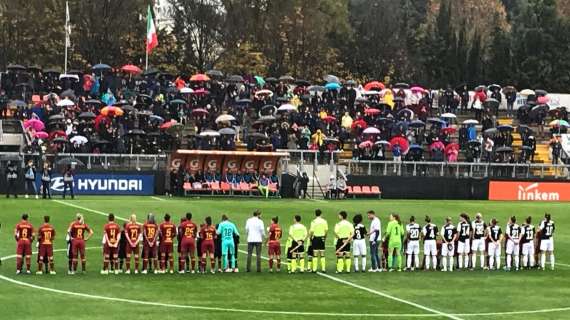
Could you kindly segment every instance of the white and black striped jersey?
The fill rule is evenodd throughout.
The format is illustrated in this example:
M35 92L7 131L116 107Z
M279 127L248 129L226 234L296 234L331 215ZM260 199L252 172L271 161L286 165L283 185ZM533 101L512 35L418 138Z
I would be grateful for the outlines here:
M476 239L482 239L485 235L485 231L487 228L487 227L486 223L482 220L480 221L474 220L472 223L473 234L473 238Z
M359 223L354 226L354 239L357 240L361 240L366 238L367 232L365 227L363 224Z
M442 228L442 238L447 242L451 242L457 233L457 229L456 228L453 224L450 223L445 225Z
M438 234L438 228L435 224L429 223L423 227L422 233L424 237L424 240L435 240Z
M515 241L520 239L522 230L520 226L517 224L516 223L512 224L508 223L506 227L506 235L507 235L509 239L515 240Z
M551 239L555 230L555 225L553 220L548 221L544 220L540 223L539 230L541 231L540 235L542 240L546 240Z
M535 232L535 228L533 225L529 224L525 224L522 228L524 242L532 242L534 239Z
M502 231L500 226L498 225L494 225L496 226L489 226L489 232L490 238L494 241L498 241L500 238L502 234Z
M459 234L458 239L460 242L464 242L468 239L470 238L471 226L468 222L464 221L462 222L460 222L457 226L457 231Z
M410 224L406 225L406 231L408 235L408 239L411 241L416 241L420 239L420 228L419 224L415 223L408 223Z

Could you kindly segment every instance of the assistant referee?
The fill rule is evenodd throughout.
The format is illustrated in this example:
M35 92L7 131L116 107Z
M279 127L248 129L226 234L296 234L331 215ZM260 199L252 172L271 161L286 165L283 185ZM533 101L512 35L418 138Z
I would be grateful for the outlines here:
M318 265L320 260L321 272L325 273L326 269L325 248L326 236L328 232L328 224L326 220L321 217L322 213L321 209L315 209L315 219L311 222L309 232L309 236L311 240L311 245L313 250L313 254L312 271L317 272Z

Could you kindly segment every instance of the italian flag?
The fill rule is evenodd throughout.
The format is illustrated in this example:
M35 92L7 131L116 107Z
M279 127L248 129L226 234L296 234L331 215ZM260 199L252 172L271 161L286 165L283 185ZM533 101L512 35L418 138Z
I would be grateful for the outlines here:
M149 55L150 54L154 48L158 46L158 41L155 24L154 23L150 6L148 6L147 21L147 28L146 47L146 51Z

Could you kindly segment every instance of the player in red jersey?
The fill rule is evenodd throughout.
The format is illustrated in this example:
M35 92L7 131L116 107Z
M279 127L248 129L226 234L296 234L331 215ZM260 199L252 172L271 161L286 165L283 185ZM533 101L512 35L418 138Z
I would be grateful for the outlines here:
M179 259L179 273L184 273L185 269L185 261L188 256L190 256L191 266L190 272L195 274L195 268L196 260L195 256L196 248L196 237L198 232L198 228L196 224L192 221L192 214L187 212L186 216L186 220L180 225L179 229L181 233L180 237L181 247Z
M93 234L93 230L85 223L82 215L78 213L76 216L76 220L69 226L68 231L71 238L72 266L72 270L68 273L72 275L77 271L78 260L78 256L81 255L82 272L85 273L86 271L85 243L91 238ZM85 233L89 233L86 236Z
M157 245L158 227L153 214L149 214L146 222L143 226L143 268L142 273L146 275L148 271L149 259L155 274L158 273Z
M118 249L121 236L121 230L120 225L115 222L114 214L110 213L108 216L108 223L104 227L103 246L104 256L103 269L100 273L105 275L109 273L109 265L113 266L115 274L118 274L119 272Z
M38 260L38 269L36 274L42 274L44 269L43 264L46 259L49 263L49 274L55 275L56 273L54 268L53 249L53 243L56 234L55 230L52 225L49 224L50 218L49 216L44 216L44 224L42 224L38 230L38 243L39 247Z
M34 230L32 225L28 222L29 214L23 214L22 219L15 227L14 232L14 236L17 243L16 253L17 265L17 274L22 274L23 262L25 257L26 269L26 273L30 275L31 261L31 256L32 252L31 247L34 237Z
M210 271L213 275L215 272L215 263L216 261L214 256L215 248L215 240L217 237L216 227L212 225L212 218L208 216L205 219L205 223L200 231L201 245L201 270L204 274L206 271L206 257L209 256L210 262Z
M160 241L161 269L161 273L166 273L167 263L167 257L169 264L170 270L169 270L171 274L174 273L174 265L173 248L174 240L177 235L177 229L175 225L170 221L170 215L165 213L164 222L160 226Z
M281 262L281 247L280 240L282 236L282 230L278 222L278 217L273 217L271 220L272 223L268 229L268 236L267 241L269 260L269 266L270 272L277 271L275 272L280 272Z
M130 270L131 256L135 255L134 256L135 264L135 268L134 273L138 275L139 265L139 243L141 239L141 227L136 221L136 215L132 214L128 223L125 228L125 234L127 238L126 255L126 269L125 273L130 274Z

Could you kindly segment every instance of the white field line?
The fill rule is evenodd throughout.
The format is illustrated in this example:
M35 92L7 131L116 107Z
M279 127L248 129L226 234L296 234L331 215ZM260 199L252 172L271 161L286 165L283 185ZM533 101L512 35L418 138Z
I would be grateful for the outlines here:
M152 199L160 201L166 201L166 199L161 198L153 196L151 196Z

